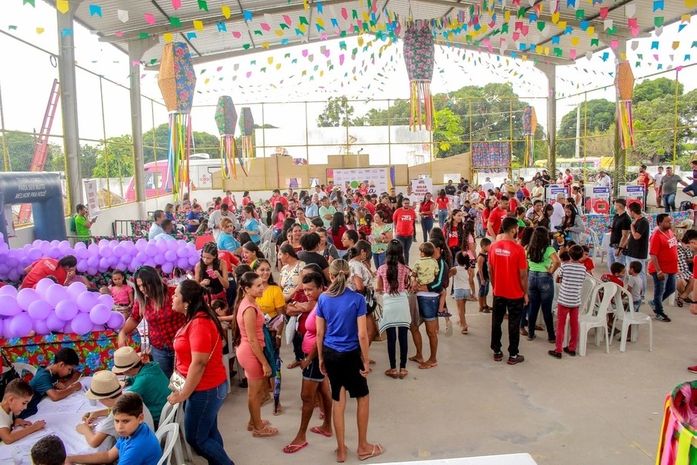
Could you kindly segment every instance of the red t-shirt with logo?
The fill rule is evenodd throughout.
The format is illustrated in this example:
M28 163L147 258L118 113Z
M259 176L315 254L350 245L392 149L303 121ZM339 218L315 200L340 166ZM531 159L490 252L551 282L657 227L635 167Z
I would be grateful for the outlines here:
M511 197L509 200L509 210L510 212L515 214L516 210L518 206L518 202L516 198L515 197Z
M499 234L501 229L503 219L508 215L507 211L497 207L492 210L488 218L487 227L491 224L494 234Z
M396 236L409 237L413 236L414 232L414 223L416 220L416 214L413 209L399 208L393 214L394 229Z
M419 211L423 219L424 218L432 218L433 214L428 212L431 212L433 208L433 202L432 200L429 200L421 202L420 206Z
M375 215L376 210L375 205L371 202L366 202L364 207L371 215Z
M525 250L522 246L511 240L500 240L493 243L488 254L489 268L493 283L493 292L494 296L510 299L520 299L524 297L524 292L520 280L520 270L527 270L527 260Z
M448 197L440 197L440 196L436 198L437 209L442 210L448 209L449 201Z
M29 272L25 277L21 284L20 289L27 288L34 288L41 279L49 277L53 277L59 285L63 285L67 277L67 273L66 270L58 265L58 260L51 258L44 258L38 260L33 263Z
M448 247L453 248L453 247L457 247L459 245L458 234L458 229L457 225L452 225L448 234Z
M657 228L651 237L649 247L649 254L656 256L661 272L668 274L676 274L678 271L678 247L677 239L671 230L664 232ZM649 273L655 273L656 269L651 259L647 268Z

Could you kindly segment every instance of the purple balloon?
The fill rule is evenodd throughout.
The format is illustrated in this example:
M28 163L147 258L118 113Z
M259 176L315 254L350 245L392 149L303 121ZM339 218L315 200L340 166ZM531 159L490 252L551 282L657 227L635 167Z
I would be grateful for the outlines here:
M11 295L0 295L0 315L7 316L13 316L21 312L21 310L17 302L15 297Z
M47 318L51 311L53 307L47 302L43 300L37 300L31 303L27 311L28 315L34 320L43 320Z
M81 242L77 242L74 247L74 248L76 251L83 250L87 249L87 245L85 243Z
M86 313L79 313L70 323L70 328L72 332L81 335L86 334L92 331L93 325L90 319L90 315Z
M86 291L87 291L87 288L85 284L81 282L77 281L70 284L67 288L68 294L74 299L75 299L81 294Z
M17 303L21 309L26 310L28 309L30 304L35 301L41 299L41 297L38 292L30 288L20 289L16 297Z
M33 323L33 328L36 334L41 335L46 335L50 333L51 332L48 327L47 324L46 320L40 319L42 320L34 320Z
M71 300L63 300L56 305L55 309L55 313L57 317L63 321L69 321L73 319L78 313L78 308L76 304Z
M177 256L175 252L170 250L169 250L165 252L164 256L167 262L173 262L177 260ZM166 242L164 241L159 241L162 242Z
M10 285L7 285L0 287L0 296L3 295L7 295L11 296L16 297L18 290L14 287Z
M168 262L162 265L162 271L166 274L172 273L174 266L172 263Z
M30 260L34 261L39 259L42 255L42 251L39 249L35 248L30 250L27 254L27 256Z
M188 256L187 248L179 246L177 249L176 253L179 258L184 258Z
M41 296L45 297L48 290L55 282L48 278L43 278L36 284L35 289Z
M61 301L70 299L70 295L65 287L59 284L53 284L46 292L46 300L55 307Z
M98 266L99 264L99 258L95 255L91 255L87 260L88 267L90 268L94 268Z
M111 308L101 304L97 304L90 310L89 315L91 320L93 324L100 325L107 323L111 315Z
M2 338L6 337L4 331L6 319L0 318L0 338ZM1 233L0 235L1 237Z
M77 297L76 302L78 307L81 312L88 312L97 304L98 294L89 291L85 291Z
M114 330L118 330L125 324L125 319L124 315L119 312L112 311L110 315L108 322L107 320L107 325L110 329Z
M98 269L95 265L95 267L91 267L91 265L87 270L87 274L93 276L97 274L98 273Z
M147 239L141 238L136 241L135 246L138 251L143 251L147 247L148 243Z
M53 332L61 332L65 326L65 322L57 316L55 312L51 312L46 320L46 324L48 329Z
M96 332L103 331L105 330L105 326L103 325L93 325L92 332Z
M188 262L190 266L195 266L199 261L199 257L197 256L190 256Z
M97 299L98 304L107 306L110 310L114 305L114 302L113 297L109 294L101 294Z
M106 246L102 248L100 248L100 253L102 257L108 258L112 256L113 254L113 250L109 247L111 246Z
M27 314L23 312L16 315L9 320L9 324L6 326L5 331L12 337L27 337L32 333L33 329L33 323L31 317Z

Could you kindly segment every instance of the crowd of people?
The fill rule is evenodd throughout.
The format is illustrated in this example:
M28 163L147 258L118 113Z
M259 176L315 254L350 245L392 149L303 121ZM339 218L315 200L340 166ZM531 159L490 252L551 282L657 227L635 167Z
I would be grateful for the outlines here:
M671 322L663 303L677 290L677 306L689 303L697 313L693 279L697 231L689 230L677 241L669 214L658 214L654 231L638 204L615 198L606 273L595 270L584 220L585 188L563 174L561 181L569 190L548 200L543 186L552 181L544 171L530 183L520 179L494 186L489 177L480 185L451 181L436 192L373 193L366 182L357 187L317 186L309 191L274 191L270 198L255 204L247 191L239 204L231 193L214 200L206 216L197 201L181 205L186 215L155 211L148 239L165 241L177 227L204 229L215 239L201 248L201 259L190 276L166 277L156 268L144 266L131 277L132 289L123 273L114 273L109 291L127 318L119 336L112 371L95 373L88 396L101 402L107 410L90 414L78 428L90 446L112 437L117 445L106 453L73 458L79 463L116 459L122 453L118 415L131 415L140 419L128 435L141 437L146 449L150 438L142 429L157 428L164 403L184 403L186 441L211 464L232 464L217 425L228 383L223 354L229 352L227 330L232 331L236 357L244 373L243 385L247 390L249 417L245 427L253 437L266 438L280 433L261 413L263 403L274 401L274 414L281 414L280 371L302 370L301 409L298 431L282 452L292 454L308 446L308 432L337 439L336 461L346 461L345 414L347 396L357 399L358 457L363 460L383 454L384 446L368 441L369 405L369 374L377 368L370 356L372 342L384 336L389 364L383 374L391 379L407 380L411 361L419 371L437 368L439 335L452 336L455 321L462 336L469 334L467 313L491 313L491 347L494 362L504 360L502 323L508 326L507 364L516 365L526 360L520 349L521 335L532 341L545 330L552 358L577 355L582 284L588 275L628 288L635 311L648 302L657 321ZM36 395L57 401L73 392L72 372L79 361L69 353L60 356L29 384L6 390L3 412L19 414L12 396L30 398L24 416L35 414ZM147 324L149 345L142 355L131 349L129 338L143 319ZM50 270L60 282L68 282L76 264L63 260ZM37 421L17 435L10 426L0 425L0 438L14 440L42 423ZM283 338L292 348L292 361L282 367L280 355ZM114 375L128 376L126 390L139 396L123 394ZM323 423L310 427L313 411L319 406ZM32 287L42 277L30 271L26 287ZM653 283L653 298L646 298L648 275ZM111 427L95 420L104 415L112 418ZM570 331L568 346L564 344L567 319ZM557 322L552 307L557 294ZM422 324L429 344L425 350ZM541 312L544 327L537 323Z

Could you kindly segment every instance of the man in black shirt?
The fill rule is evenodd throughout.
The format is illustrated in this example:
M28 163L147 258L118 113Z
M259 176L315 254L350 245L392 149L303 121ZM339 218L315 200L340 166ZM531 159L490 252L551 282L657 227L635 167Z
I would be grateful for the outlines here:
M616 212L613 218L611 229L610 239L608 249L608 267L612 266L613 263L618 262L626 266L626 259L622 252L626 248L630 233L631 218L626 211L626 200L617 198L614 203Z
M643 288L641 297L643 301L646 290L647 280L646 268L648 256L650 225L648 220L642 215L640 203L632 203L629 207L629 213L632 220L630 227L630 232L625 253L628 262L637 261L642 264L642 269L640 275L643 284Z
M446 184L445 189L446 195L450 195L451 196L456 194L457 190L455 185L453 185L453 181L451 180L449 180L447 186Z
M320 268L328 281L329 278L328 269L329 265L328 261L320 254L315 251L318 249L320 242L320 238L318 234L314 232L308 233L301 236L300 243L302 249L298 254L298 259L302 261L307 265L312 264L317 264Z

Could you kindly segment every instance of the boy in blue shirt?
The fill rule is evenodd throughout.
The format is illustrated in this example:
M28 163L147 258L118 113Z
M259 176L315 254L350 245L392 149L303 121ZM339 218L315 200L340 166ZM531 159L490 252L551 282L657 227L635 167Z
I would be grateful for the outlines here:
M29 383L34 393L32 399L20 416L20 418L26 418L37 413L37 408L38 404L44 397L48 397L53 401L59 401L82 389L80 382L79 384L80 373L75 371L80 362L77 354L72 348L63 348L55 354L54 361L52 364L45 367L39 367L36 373Z
M150 428L144 423L143 402L139 395L135 393L125 393L116 402L112 411L116 431L119 437L114 447L107 451L68 457L69 463L92 464L117 463L119 465L152 465L157 463L161 457L162 453L159 442Z

